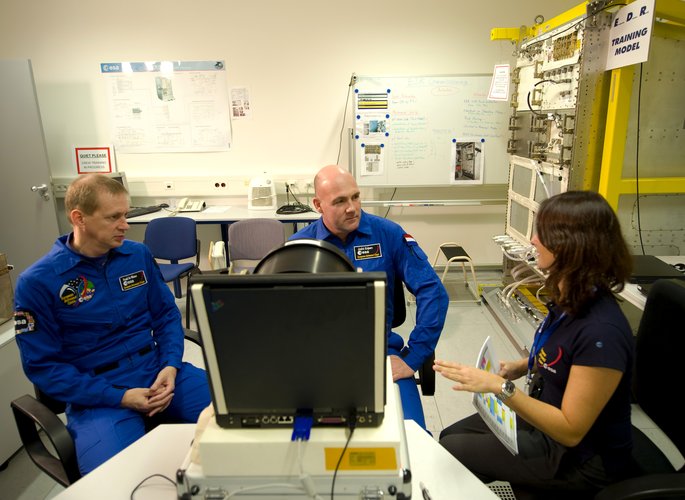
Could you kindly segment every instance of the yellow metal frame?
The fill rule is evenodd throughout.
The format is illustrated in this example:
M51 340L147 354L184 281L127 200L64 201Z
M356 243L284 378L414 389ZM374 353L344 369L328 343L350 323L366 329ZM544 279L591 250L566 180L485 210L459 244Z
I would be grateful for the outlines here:
M625 149L634 73L634 66L630 66L612 70L610 95L607 107L607 117L598 192L604 196L612 207L617 211L620 196L624 194L636 194L639 190L639 194L662 194L685 193L685 177L662 177L640 178L638 185L635 178L626 178L622 176L625 154ZM685 2L678 0L656 0L656 15L666 19L675 25L682 25L685 18Z
M504 40L510 40L514 42L518 42L539 36L586 14L587 1L576 6L546 22L530 27L523 26L519 28L492 28L490 34L491 41Z

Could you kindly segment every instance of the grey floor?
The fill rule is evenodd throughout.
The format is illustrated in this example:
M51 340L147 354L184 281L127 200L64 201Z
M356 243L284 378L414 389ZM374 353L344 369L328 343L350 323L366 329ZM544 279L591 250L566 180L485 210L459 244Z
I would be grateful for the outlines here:
M500 359L518 359L520 355L484 306L474 303L461 303L451 302L444 330L436 350L436 357L475 365L480 348L486 338L490 335L494 351ZM4 499L36 500L52 498L63 489L35 467L24 451L20 450L9 462L7 469L0 471L0 497ZM444 427L474 412L470 395L452 390L450 381L437 376L435 396L422 397L428 428L436 438ZM681 467L685 460L644 414L638 413L633 416L634 423L647 433L664 448L676 467ZM471 296L463 286L450 278L446 284L451 299L467 299ZM408 335L412 328L415 316L415 305L409 301L407 321L399 330L402 335ZM499 273L482 271L478 273L478 283L497 283L500 278ZM201 355L192 344L187 350L187 359L201 365ZM185 299L180 299L176 302L183 313L185 309Z

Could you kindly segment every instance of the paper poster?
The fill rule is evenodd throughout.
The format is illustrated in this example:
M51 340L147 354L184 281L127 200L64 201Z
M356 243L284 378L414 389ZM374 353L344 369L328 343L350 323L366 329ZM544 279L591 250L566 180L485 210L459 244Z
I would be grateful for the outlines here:
M613 15L609 36L606 70L613 69L647 61L653 26L655 0L638 0L622 8Z
M231 115L233 120L239 120L249 118L251 115L251 106L250 102L249 89L244 87L236 87L231 89Z
M195 152L225 151L230 148L231 134L226 70L223 61L162 61L158 62L123 62L103 63L99 66L105 81L109 99L112 141L118 153Z
M518 454L516 415L514 411L498 400L494 394L490 393L473 393L473 404L478 412L491 430L512 454ZM494 354L489 335L483 344L476 363L476 367L489 372L496 373L499 369L499 363Z
M509 98L509 91L510 69L509 64L504 64L500 65L495 65L487 100L500 101L507 101Z
M383 175L384 171L384 149L383 144L362 144L363 154L362 167L361 176Z
M110 173L115 171L116 169L112 146L102 146L98 147L74 147L75 155L74 157L77 174L90 173Z
M461 138L459 139L453 139L451 146L450 183L455 185L464 184L483 184L483 170L485 151L485 138Z

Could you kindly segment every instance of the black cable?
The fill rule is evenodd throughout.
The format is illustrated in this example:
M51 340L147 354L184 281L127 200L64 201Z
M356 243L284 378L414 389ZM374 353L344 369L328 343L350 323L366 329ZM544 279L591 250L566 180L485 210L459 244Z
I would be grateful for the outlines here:
M636 197L637 223L637 228L642 254L645 255L644 245L641 230L640 207L639 175L639 157L640 135L641 95L643 63L640 63L640 73L637 102L636 147L635 169Z
M527 104L529 109L534 115L547 118L547 113L543 113L537 112L532 108L530 100L531 95L531 91L529 91L527 95ZM560 83L554 80L548 79L544 79L537 82L533 85L533 88L542 83L553 83L555 84Z
M175 481L168 477L162 474L153 474L145 478L136 485L132 491L130 497L131 500L133 500L134 496L136 492L144 483L150 479L155 477L159 477L164 479L169 482L174 486L176 486L176 485Z
M389 201L392 201L397 191L397 188L394 188L393 194L391 196ZM391 208L391 206L388 206L387 210L383 218L387 218L388 215Z
M339 142L339 148L336 161L336 165L339 164L342 145L344 127L346 119L348 105L349 101L350 91L352 86L356 80L356 77L353 75L348 86L343 115L343 118L341 126Z
M354 411L350 416L349 421L348 427L350 432L341 454L335 468L332 481L330 500L334 500L334 489L338 471L343 458L346 451L350 442L356 426L356 415Z

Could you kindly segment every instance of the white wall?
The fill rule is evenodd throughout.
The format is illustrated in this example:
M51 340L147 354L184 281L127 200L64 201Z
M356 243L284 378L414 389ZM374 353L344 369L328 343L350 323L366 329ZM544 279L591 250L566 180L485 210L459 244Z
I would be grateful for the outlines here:
M229 86L250 89L254 116L250 120L233 122L233 148L224 153L117 154L118 167L134 182L134 194L158 196L155 186L171 177L177 179L176 194L183 196L184 177L208 179L205 197L220 195L209 188L211 178L230 179L228 191L220 196L239 196L233 202L245 203L246 180L267 170L275 179L310 179L319 167L336 161L345 100L351 74L405 75L491 73L494 63L511 62L512 46L509 42L490 42L490 28L530 26L538 13L549 19L580 3L572 0L520 1L410 0L342 1L322 0L200 0L190 3L176 0L60 1L3 0L0 21L0 59L31 58L53 177L73 177L72 147L110 143L107 98L98 63L118 61L225 59ZM498 208L392 209L389 215L417 237L431 257L439 242L455 239L464 243L478 263L501 263L497 248L489 243L490 236L504 231L504 206ZM378 190L364 190L365 199L387 196ZM341 164L347 165L347 147L342 145ZM401 189L394 199L403 199Z

